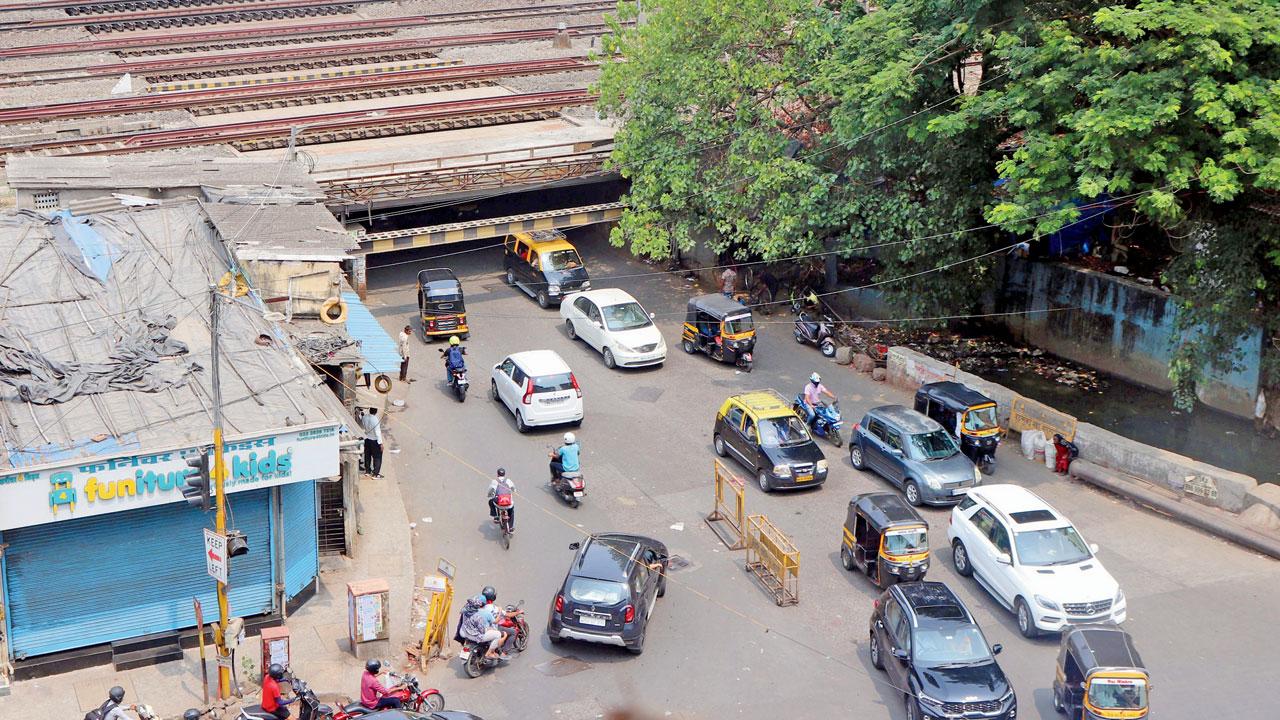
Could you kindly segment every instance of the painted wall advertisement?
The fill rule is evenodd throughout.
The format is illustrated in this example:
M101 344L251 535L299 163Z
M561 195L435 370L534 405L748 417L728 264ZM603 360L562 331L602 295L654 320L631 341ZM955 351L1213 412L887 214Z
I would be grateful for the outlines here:
M84 464L49 466L0 476L0 530L30 526L137 509L184 500L180 490L190 469L185 460L202 451L194 447L180 450L92 459ZM226 492L233 493L339 475L339 442L337 425L229 440L225 444Z

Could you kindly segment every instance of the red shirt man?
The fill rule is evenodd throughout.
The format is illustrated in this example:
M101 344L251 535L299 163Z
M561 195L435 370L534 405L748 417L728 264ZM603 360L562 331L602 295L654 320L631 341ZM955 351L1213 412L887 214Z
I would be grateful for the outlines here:
M398 708L402 706L400 698L388 696L389 689L380 682L377 676L381 668L381 663L376 660L370 660L366 665L366 671L362 674L361 685L361 704L368 709Z
M284 720L291 715L282 698L278 682L284 675L283 668L277 664L272 664L262 682L261 706L264 711L273 715L280 720Z

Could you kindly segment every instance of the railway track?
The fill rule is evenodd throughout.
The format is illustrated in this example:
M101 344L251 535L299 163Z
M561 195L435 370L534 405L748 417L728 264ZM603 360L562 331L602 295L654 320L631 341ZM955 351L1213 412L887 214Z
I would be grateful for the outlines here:
M158 83L250 73L262 73L411 60L433 57L433 51L441 48L545 40L555 36L557 28L410 39L398 39L348 44L251 51L199 57L175 57L150 60L15 72L0 76L0 87L91 79L98 77L115 77L128 73L152 83ZM602 24L569 26L566 30L571 36L582 37L606 34L610 28Z
M20 152L65 155L104 155L228 143L243 151L287 146L293 133L299 145L409 134L439 130L526 121L550 117L563 108L591 104L596 98L586 88L451 101L367 110L353 110L297 117L282 117L209 126L59 139L14 146L0 146L0 156Z
M0 13L9 12L29 12L43 10L63 10L69 15L90 14L108 12L121 12L169 7L244 4L251 4L263 0L37 0L33 2L28 2L0 5Z
M82 15L58 18L0 21L0 31L29 31L83 26L92 33L155 29L169 27L268 20L315 15L329 15L355 12L355 6L388 1L384 0L258 0L254 3L228 6L194 6L153 9L133 12L120 12L102 15Z
M170 110L189 110L198 115L206 115L309 104L355 100L478 86L496 78L555 73L596 68L599 64L582 58L557 59L436 68L362 76L285 82L262 85L218 88L181 92L25 107L0 110L0 124L25 123Z
M261 42L278 43L292 38L321 35L330 40L333 33L384 32L402 28L495 20L606 12L617 6L611 0L576 0L552 5L485 9L425 15L353 20L339 20L284 26L218 29L199 32L132 36L23 46L0 49L0 58L5 58L146 50L151 51L162 48L184 48L188 51L196 47L214 49L219 47L218 42Z

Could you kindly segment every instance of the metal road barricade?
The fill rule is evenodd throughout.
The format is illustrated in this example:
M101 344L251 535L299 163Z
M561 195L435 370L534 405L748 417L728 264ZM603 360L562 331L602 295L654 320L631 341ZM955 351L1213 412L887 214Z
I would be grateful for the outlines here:
M421 671L426 672L429 659L442 656L446 641L446 634L454 591L453 581L456 573L456 567L441 556L436 564L438 574L424 578L422 590L429 593L429 601L426 613L424 633L418 657Z
M1010 418L1010 429L1019 432L1038 430L1042 431L1047 439L1052 439L1054 434L1061 434L1067 441L1073 441L1078 423L1077 419L1037 401L1016 395L1012 404Z
M745 504L744 481L731 473L722 461L714 460L714 502L713 511L704 519L729 550L739 550L745 548ZM722 523L725 530L716 524Z
M754 574L774 596L776 604L780 606L798 604L798 577L800 566L800 553L791 541L763 515L752 515L747 518L745 540L747 549L745 568Z

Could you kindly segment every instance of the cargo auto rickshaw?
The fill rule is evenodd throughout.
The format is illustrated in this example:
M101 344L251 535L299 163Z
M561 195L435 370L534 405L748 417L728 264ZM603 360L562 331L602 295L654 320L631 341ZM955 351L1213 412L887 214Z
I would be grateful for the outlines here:
M1002 431L998 423L997 406L996 402L974 389L953 380L923 384L916 393L914 404L915 410L935 420L958 440L961 450L985 474L991 474L995 470L996 451L1001 440Z
M466 319L463 290L454 273L449 268L430 268L418 272L418 300L423 337L428 343L435 338L457 335L462 339L469 338L469 329Z
M695 297L688 301L687 314L682 333L682 346L685 352L691 354L700 351L719 361L731 363L749 373L753 364L753 352L756 338L751 310L740 303L719 294L709 294Z
M1131 719L1148 717L1150 684L1149 676L1129 634L1115 625L1091 624L1072 627L1062 634L1053 689L1053 705L1057 711L1077 720Z
M844 526L840 553L843 566L849 571L858 570L866 574L882 589L894 583L923 580L929 566L928 528L921 516L896 493L879 491L855 495L849 503L847 518Z

